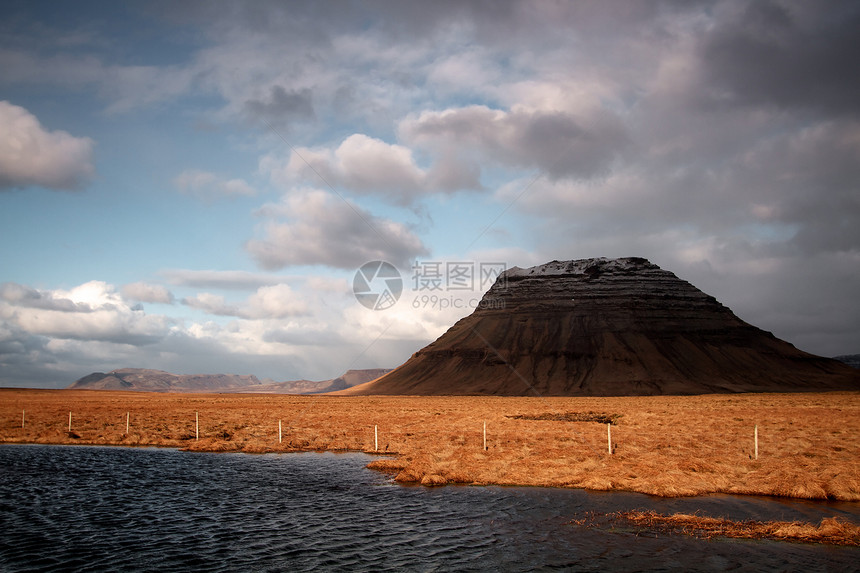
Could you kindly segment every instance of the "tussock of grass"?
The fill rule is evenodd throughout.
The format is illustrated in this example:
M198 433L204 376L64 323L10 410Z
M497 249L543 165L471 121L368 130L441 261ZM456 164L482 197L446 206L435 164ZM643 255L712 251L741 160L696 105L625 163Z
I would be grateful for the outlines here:
M371 461L366 467L373 470L396 474L403 470L406 466L406 464L398 460L385 458Z
M627 511L607 514L591 513L582 518L572 521L571 524L593 527L616 523L629 524L641 530L660 533L688 535L706 539L717 537L760 539L853 546L860 546L860 526L837 518L825 518L817 525L809 523L773 521L765 522L749 520L739 521L679 513L667 516L651 511Z
M442 486L447 484L448 480L444 477L440 475L434 474L427 474L422 477L420 483L425 486Z

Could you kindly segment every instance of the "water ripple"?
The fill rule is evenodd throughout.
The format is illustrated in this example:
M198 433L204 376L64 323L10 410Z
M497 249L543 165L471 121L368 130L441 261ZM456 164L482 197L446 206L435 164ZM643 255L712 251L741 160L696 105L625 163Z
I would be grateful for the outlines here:
M320 571L589 571L772 569L850 570L857 558L856 549L767 542L702 541L683 537L648 538L629 532L577 528L566 524L576 514L585 511L612 511L640 507L666 512L689 509L691 503L737 519L810 519L809 515L856 515L857 504L819 505L714 496L697 500L659 500L635 494L595 494L582 491L533 488L463 487L427 488L394 486L385 476L364 468L370 457L360 454L317 454L261 455L192 453L172 450L45 446L0 446L0 571Z

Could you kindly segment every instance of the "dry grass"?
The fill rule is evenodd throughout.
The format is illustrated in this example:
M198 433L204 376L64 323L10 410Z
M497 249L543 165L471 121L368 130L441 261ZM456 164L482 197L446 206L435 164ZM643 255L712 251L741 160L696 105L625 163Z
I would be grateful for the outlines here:
M374 451L374 425L378 425L379 453L394 454L394 459L375 462L374 467L396 473L398 480L425 484L464 483L577 487L601 490L628 490L663 496L684 496L716 492L783 496L813 499L860 500L860 393L710 395L685 397L552 398L454 397L358 397L210 394L161 394L125 392L1 389L0 394L0 442L165 446L210 451L276 452L311 450ZM613 455L607 452L607 429L605 419L612 420ZM759 429L759 460L754 459L753 427ZM488 422L488 450L483 450L483 423ZM200 415L200 440L195 435L195 411ZM278 420L282 420L283 442L278 442ZM126 413L130 414L130 431L125 433ZM72 411L72 433L68 432L68 413ZM21 428L22 410L27 411Z
M679 513L668 516L651 511L626 511L607 514L591 513L580 519L574 520L571 524L589 527L604 527L608 524L619 523L633 525L637 530L650 532L688 535L708 539L716 537L759 539L852 546L860 546L860 526L835 518L825 518L817 525L807 523L774 521L764 522L750 520L746 521L739 521Z

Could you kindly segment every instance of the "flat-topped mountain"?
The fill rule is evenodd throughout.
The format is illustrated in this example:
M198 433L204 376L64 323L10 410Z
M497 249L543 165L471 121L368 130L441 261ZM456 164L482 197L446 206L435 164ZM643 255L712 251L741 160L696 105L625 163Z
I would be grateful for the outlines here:
M390 369L349 370L338 378L320 381L303 380L282 382L262 381L252 375L208 374L178 375L158 370L146 369L124 368L105 373L96 372L79 379L67 388L72 389L126 390L133 391L164 392L221 392L244 393L276 393L293 394L316 393L347 389L352 386L370 381L390 371Z
M447 395L482 394L535 396L700 394L726 392L765 392L845 390L860 390L860 373L839 361L808 354L764 331L742 321L716 299L643 258L595 259L556 261L526 269L514 267L503 273L483 298L477 309L394 371L373 382L347 390L344 394Z
M178 375L158 370L129 368L122 368L106 373L96 372L79 379L67 388L72 389L126 390L160 392L204 392L260 386L261 382L253 375L198 374L192 375Z

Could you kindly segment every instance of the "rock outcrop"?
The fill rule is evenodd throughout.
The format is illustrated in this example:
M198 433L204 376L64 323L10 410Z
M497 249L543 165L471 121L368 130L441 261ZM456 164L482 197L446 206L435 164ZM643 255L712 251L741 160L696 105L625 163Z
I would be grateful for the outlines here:
M380 379L345 392L356 394L468 395L475 394L538 396L698 394L728 392L773 392L860 389L859 372L835 360L811 355L739 319L725 306L687 282L641 258L597 258L563 262L555 261L527 269L511 268L501 275L471 315L459 321L437 340L413 355L406 363Z

